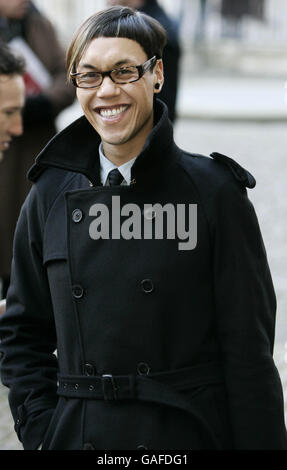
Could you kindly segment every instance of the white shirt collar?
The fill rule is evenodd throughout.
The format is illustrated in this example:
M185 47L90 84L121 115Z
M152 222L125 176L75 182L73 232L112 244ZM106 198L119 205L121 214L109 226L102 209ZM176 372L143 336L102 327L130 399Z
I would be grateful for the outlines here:
M131 168L137 157L135 157L122 165L118 167L114 164L107 158L105 156L103 152L103 149L102 142L99 147L100 166L101 176L101 181L104 186L109 184L108 183L107 178L110 171L116 168L119 170L122 175L124 179L122 183L122 185L130 185L131 179Z

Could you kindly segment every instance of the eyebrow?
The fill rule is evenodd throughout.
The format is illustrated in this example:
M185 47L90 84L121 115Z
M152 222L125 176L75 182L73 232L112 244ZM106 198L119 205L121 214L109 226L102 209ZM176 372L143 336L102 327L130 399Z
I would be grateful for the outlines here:
M116 67L118 67L126 64L131 63L134 61L130 59L123 59L114 64L113 68ZM99 69L91 64L86 63L84 64L79 64L80 69L81 68L84 68L97 71Z

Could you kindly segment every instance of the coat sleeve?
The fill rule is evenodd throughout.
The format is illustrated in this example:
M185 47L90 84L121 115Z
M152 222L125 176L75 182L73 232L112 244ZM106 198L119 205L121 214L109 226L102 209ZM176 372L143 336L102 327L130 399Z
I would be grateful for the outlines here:
M272 357L274 341L276 300L264 245L254 208L247 196L246 189L234 181L229 181L224 183L214 198L215 205L213 218L214 240L214 285L217 325L226 382L231 422L235 449L287 449L287 442L284 415L283 393L280 378Z
M42 214L37 202L36 191L34 185L21 211L16 230L14 244L11 282L7 298L7 310L0 318L1 379L4 385L10 388L9 395L9 403L15 423L15 429L25 449L31 450L36 449L42 440L57 402L56 387L57 359L55 355L56 345L56 337L53 314L47 278L42 262L41 250Z

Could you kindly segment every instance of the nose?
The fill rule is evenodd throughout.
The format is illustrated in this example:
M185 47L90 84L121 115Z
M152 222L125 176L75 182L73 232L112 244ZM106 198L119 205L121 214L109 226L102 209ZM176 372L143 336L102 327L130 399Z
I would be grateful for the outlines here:
M9 128L10 135L13 136L20 136L23 132L23 125L22 116L19 112L19 115L15 116Z
M120 89L118 85L114 82L112 80L109 76L105 76L101 85L98 89L98 97L105 97L112 96L116 96L120 94Z

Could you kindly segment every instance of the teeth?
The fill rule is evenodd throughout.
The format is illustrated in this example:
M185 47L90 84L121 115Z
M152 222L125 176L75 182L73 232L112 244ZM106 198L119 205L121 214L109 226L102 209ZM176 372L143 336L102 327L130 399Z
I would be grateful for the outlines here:
M101 109L100 111L100 115L103 117L114 117L120 114L127 109L128 106L120 106L122 107L111 109Z

